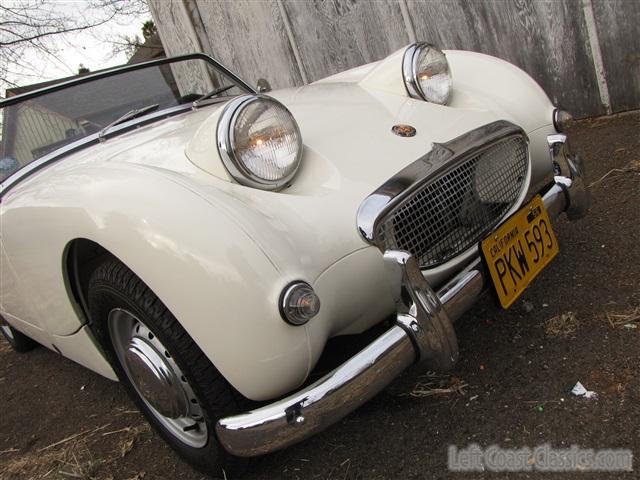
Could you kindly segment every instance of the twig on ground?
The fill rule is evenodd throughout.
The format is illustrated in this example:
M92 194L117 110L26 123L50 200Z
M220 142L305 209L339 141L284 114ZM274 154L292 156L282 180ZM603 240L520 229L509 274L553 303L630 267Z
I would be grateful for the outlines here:
M635 322L640 322L640 307L636 307L627 313L621 314L616 314L607 312L605 315L611 327L615 328L634 323Z
M601 182L614 173L623 173L636 172L640 172L640 161L634 160L628 164L625 168L619 169L621 168L615 168L610 170L604 175L599 179L591 183L587 188L591 188Z
M63 444L84 435L91 435L105 428L111 424L107 424L96 428L92 430L90 429L80 432L65 438L57 442L51 444L39 449L38 452L42 452L49 449Z
M579 323L574 313L570 311L556 316L555 316L545 321L544 324L545 333L549 336L555 337L559 336L563 336L565 337L577 331Z
M102 436L106 436L118 433L127 432L127 433L136 427L125 427L120 429L103 433L102 432Z
M537 404L556 403L561 403L561 401L559 400L541 400L539 401L523 401L523 403L530 404Z
M64 470L60 470L59 469L58 474L66 477L75 478L81 478L85 477L83 475L70 472L62 471Z
M462 395L466 394L465 390L468 384L456 377L450 377L447 375L438 374L433 372L430 372L420 377L429 379L425 381L418 382L410 392L402 394L400 396L409 396L418 398L455 393Z
M46 472L43 476L42 478L45 478L54 471L55 468L52 468Z

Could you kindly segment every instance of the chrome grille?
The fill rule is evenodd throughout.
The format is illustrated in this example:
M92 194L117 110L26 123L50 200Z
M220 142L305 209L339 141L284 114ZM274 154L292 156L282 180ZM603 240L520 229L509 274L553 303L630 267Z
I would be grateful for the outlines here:
M450 169L423 184L398 206L392 210L378 226L376 236L386 249L402 249L411 252L417 259L422 268L434 267L452 258L470 248L500 222L517 200L524 186L528 165L527 142L520 136L512 136L496 142L470 157L465 158Z

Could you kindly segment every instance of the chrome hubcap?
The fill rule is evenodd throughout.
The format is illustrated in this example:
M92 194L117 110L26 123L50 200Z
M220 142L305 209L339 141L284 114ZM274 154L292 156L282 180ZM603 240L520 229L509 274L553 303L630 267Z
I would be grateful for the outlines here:
M108 326L116 353L124 370L137 392L157 419L177 438L188 445L195 447L201 447L205 445L208 437L206 425L200 403L184 375L168 351L153 332L133 314L123 309L113 309L108 315Z
M185 416L188 412L188 401L178 379L169 366L155 349L143 339L134 336L130 342L125 354L125 359L128 369L131 373L138 389L157 411L163 415L173 419Z

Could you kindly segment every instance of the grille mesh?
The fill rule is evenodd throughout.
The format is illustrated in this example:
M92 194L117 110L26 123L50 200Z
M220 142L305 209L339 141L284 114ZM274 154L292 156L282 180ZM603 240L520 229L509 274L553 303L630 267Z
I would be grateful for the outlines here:
M387 249L402 249L411 252L423 268L433 267L450 259L474 245L500 221L517 200L523 188L528 166L527 144L522 137L511 137L497 142L478 154L468 158L454 168L435 178L428 181L396 208L379 227L376 235Z

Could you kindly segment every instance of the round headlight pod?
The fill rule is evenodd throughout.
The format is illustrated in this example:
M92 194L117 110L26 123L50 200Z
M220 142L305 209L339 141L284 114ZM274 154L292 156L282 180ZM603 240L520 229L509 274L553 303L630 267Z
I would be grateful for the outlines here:
M418 42L407 47L403 57L403 77L407 91L411 97L446 106L450 98L452 87L452 80L448 62L444 53L433 45L423 42Z
M302 142L299 128L295 120L286 107L276 100L268 96L247 94L240 96L229 102L220 116L217 128L217 144L223 162L232 177L240 184L266 190L278 190L286 186L295 175L300 164L302 153Z
M304 325L319 312L320 306L320 301L313 289L308 283L301 281L297 281L288 285L283 291L280 298L280 311L283 318L286 322L296 326Z

